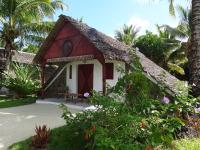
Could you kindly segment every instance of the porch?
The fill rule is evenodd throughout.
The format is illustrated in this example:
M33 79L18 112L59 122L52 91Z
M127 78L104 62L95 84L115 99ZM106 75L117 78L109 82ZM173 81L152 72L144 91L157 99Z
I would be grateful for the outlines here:
M121 75L118 69L120 67L125 69L125 63L120 61L114 60L104 60L103 64L97 59L90 55L86 55L82 56L68 57L55 58L47 60L46 64L41 67L41 74L43 95L46 98L50 98L54 97L58 98L65 97L65 95L78 95L72 98L83 97L84 93L89 93L94 90L103 94L106 90L105 84L110 85L108 86L113 86L117 83L118 79ZM54 71L48 71L48 66L56 66Z

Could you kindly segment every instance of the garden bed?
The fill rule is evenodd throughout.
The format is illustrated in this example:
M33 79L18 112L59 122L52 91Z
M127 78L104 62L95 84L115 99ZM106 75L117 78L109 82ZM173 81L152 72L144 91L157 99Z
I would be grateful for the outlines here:
M50 140L48 146L48 150L58 150L56 149L63 150L79 150L84 149L82 146L80 141L73 141L71 140L71 136L70 129L66 129L68 128L65 126L63 126L52 130ZM172 147L174 147L170 149L176 150L180 150L184 148L186 150L197 150L200 146L200 138L193 138L191 139L183 139L172 142ZM29 138L25 140L14 144L9 147L10 150L20 150L29 149L29 145L31 144L31 138ZM162 147L163 146L159 147L158 146L157 150L163 150L167 148L162 148ZM168 150L170 150L169 147Z
M13 107L24 105L31 104L36 102L36 98L34 97L19 98L15 99L16 98L11 98L4 96L0 96L0 108L4 108Z

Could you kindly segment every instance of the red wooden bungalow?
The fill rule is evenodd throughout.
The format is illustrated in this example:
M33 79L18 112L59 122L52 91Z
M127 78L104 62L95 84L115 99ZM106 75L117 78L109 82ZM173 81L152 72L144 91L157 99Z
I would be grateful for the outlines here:
M41 68L42 94L47 97L51 97L60 92L68 88L69 93L75 93L81 95L87 92L91 92L93 90L99 91L105 93L106 83L111 86L115 85L117 81L121 74L118 70L118 66L125 69L125 62L128 61L129 57L124 45L121 43L109 37L104 34L97 31L97 30L67 16L61 15L54 28L45 41L41 47L38 53L34 59L34 62L40 64ZM56 71L49 71L50 66L52 68L56 68Z

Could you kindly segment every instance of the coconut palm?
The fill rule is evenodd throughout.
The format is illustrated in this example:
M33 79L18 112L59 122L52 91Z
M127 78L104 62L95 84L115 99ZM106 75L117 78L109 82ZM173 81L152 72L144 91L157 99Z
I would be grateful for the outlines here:
M190 75L189 82L192 87L193 95L198 96L200 96L200 43L199 45L200 37L200 16L200 1L198 0L191 0L192 4L191 19L191 41L190 50L188 54L189 65L189 69ZM170 4L169 6L170 14L174 15L175 13L173 5L174 0L169 0Z
M191 26L191 49L189 53L189 59L190 77L190 84L192 85L192 89L195 96L200 96L200 43L200 18L200 1L198 0L192 0L192 9Z
M0 0L0 43L2 43L7 51L11 51L9 50L14 49L20 48L27 44L29 42L37 43L43 40L47 33L51 28L53 23L49 22L43 22L44 19L52 17L55 12L56 9L63 9L64 5L61 0Z
M120 41L126 43L124 44L129 45L133 46L134 42L135 39L139 31L140 30L136 27L131 25L130 26L126 25L125 24L121 30L117 30L116 33L115 38Z
M159 37L162 38L163 42L166 45L163 47L166 47L166 51L164 51L164 53L165 59L163 60L165 65L165 68L179 76L181 75L185 75L184 68L182 68L182 65L186 63L187 61L185 53L182 53L183 48L182 45L181 41L179 41L176 37L176 33L170 31L174 28L172 28L168 26L158 26L157 24L157 28L159 35ZM176 31L175 28L174 30Z
M182 75L184 75L184 72L188 70L188 61L187 57L189 49L189 47L191 43L191 9L186 8L186 9L179 5L177 8L180 19L179 24L176 28L171 27L167 25L164 25L159 28L166 30L165 31L172 37L174 37L179 44L171 51L169 51L168 60L168 66L170 69L171 70L176 72ZM184 79L188 79L188 74L185 74ZM188 40L185 42L183 42L179 40L181 39ZM166 37L167 39L171 37ZM162 37L162 34L159 35ZM167 40L166 42L168 42Z

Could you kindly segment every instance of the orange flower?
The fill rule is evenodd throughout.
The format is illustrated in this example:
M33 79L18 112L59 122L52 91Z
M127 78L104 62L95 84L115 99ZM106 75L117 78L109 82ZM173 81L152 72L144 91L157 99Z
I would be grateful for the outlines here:
M90 137L88 133L85 133L84 138L85 141L88 141Z
M92 127L91 128L93 132L96 132L96 125L92 125Z
M151 150L149 145L148 144L145 150Z
M145 128L145 125L143 121L141 123L141 128Z

